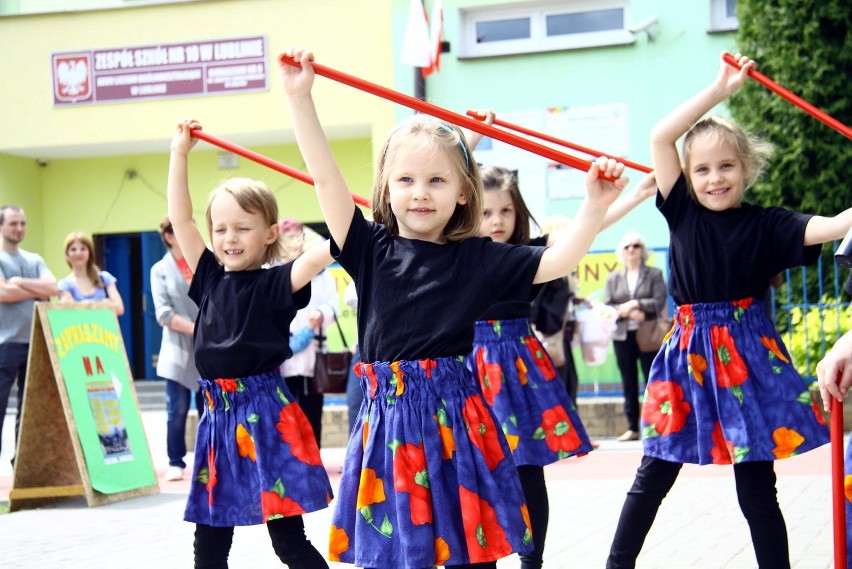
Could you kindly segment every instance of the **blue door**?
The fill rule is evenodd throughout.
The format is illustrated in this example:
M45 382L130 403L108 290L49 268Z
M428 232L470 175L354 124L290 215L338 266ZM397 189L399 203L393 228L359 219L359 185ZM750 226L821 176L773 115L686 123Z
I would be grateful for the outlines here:
M112 274L117 279L116 286L125 306L125 313L118 318L119 325L131 369L134 377L138 377L138 367L135 355L135 339L133 331L134 309L133 283L134 279L133 254L133 248L134 235L104 235L103 240L103 268Z
M162 329L156 320L155 309L151 292L151 282L150 277L151 267L165 255L165 248L158 232L153 231L140 233L141 243L142 285L144 298L142 315L144 340L144 357L145 377L149 379L156 379L156 360L161 345Z

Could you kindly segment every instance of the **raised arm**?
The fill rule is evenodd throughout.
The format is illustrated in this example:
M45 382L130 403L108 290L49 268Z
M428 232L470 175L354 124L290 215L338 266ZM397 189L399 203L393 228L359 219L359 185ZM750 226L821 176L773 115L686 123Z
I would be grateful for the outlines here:
M197 121L190 119L178 123L176 132L171 142L171 150L168 176L167 193L168 215L173 227L175 236L186 260L190 268L194 273L201 255L206 247L204 240L193 218L193 209L188 184L187 160L189 152L197 142L198 139L191 136L191 129L201 129L201 125Z
M560 231L552 246L543 253L534 281L536 283L546 282L568 275L587 252L600 228L608 208L616 199L628 180L622 176L624 168L622 163L601 156L590 168L586 179L587 195L568 228ZM616 180L614 184L598 177L601 171Z
M611 205L608 209L601 227L601 231L609 227L621 219L641 203L650 197L655 195L657 187L654 171L644 176L630 191L624 194Z
M354 204L345 181L337 165L319 120L311 94L314 78L314 71L311 63L314 58L310 50L291 48L283 53L301 64L301 68L297 68L286 63L279 62L283 80L284 89L287 94L297 142L308 170L313 179L321 209L330 232L336 244L342 249L352 220Z
M484 136L478 132L467 129L463 129L466 140L471 151L475 150L478 145ZM483 123L487 125L492 125L496 116L495 112L489 109L487 110L478 110L477 112L485 117Z
M611 205L607 210L599 231L603 231L621 219L641 203L656 193L656 184L654 172L647 174L628 192L624 194ZM559 229L548 234L547 246L552 246L559 237L560 232L568 230L568 227Z
M804 245L808 245L821 244L829 241L842 239L852 226L852 207L833 217L813 216L808 223L805 230L804 241Z
M308 283L327 266L333 262L330 252L330 243L326 240L324 243L317 245L306 251L294 261L291 271L291 287L294 292L298 291Z
M737 58L741 67L739 70L720 59L720 68L713 83L677 107L656 124L650 134L652 161L658 187L665 200L682 171L681 164L676 145L677 140L684 134L705 114L718 104L726 99L743 85L754 63L747 58L738 54Z

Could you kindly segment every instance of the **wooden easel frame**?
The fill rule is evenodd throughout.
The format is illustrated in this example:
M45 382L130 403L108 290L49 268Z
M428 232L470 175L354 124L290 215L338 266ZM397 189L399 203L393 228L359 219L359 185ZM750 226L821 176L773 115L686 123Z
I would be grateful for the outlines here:
M140 496L159 493L159 484L154 484L127 491L107 494L99 492L93 488L62 373L48 318L48 311L58 305L48 302L36 302L34 308L34 316L24 393L19 437L12 486L9 495L9 512L33 508L74 497L85 496L88 506L97 506ZM98 303L62 305L63 309L111 308L111 303ZM130 380L135 409L131 412L140 413L137 395ZM129 363L124 352L127 377L132 378ZM120 337L120 329L116 320L116 329Z

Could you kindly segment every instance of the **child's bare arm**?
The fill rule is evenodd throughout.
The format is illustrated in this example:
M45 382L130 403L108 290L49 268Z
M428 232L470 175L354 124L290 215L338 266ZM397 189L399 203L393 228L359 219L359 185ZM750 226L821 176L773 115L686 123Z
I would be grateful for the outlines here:
M622 176L624 165L615 160L601 157L593 164L588 173L586 181L587 189L587 196L574 217L570 226L560 231L552 246L543 253L534 282L539 283L550 281L568 275L587 252L599 230L609 206L613 203L627 183L628 179ZM608 182L599 178L601 172L617 181Z
M468 146L471 151L475 150L478 145L484 136L478 132L467 129L463 130ZM484 117L483 124L489 125L493 125L496 115L493 110L487 109L489 110L478 110L477 113Z
M609 227L621 219L641 203L655 194L657 189L655 176L653 171L644 176L630 191L623 194L621 198L617 199L608 209L601 227L601 231Z
M190 130L202 127L197 121L191 119L180 122L171 143L171 150L169 166L167 190L168 214L181 250L191 270L195 272L199 259L206 246L203 238L194 220L191 198L188 186L187 159L188 153L197 142L197 138L191 137Z
M748 76L748 71L754 67L754 62L738 54L737 59L742 69L737 69L720 58L720 66L716 78L712 84L674 109L655 125L651 132L651 154L658 187L663 198L667 197L682 171L680 158L677 151L676 142L685 133L705 114L740 88Z
M313 178L319 202L329 230L337 245L342 249L352 220L354 204L347 185L337 165L319 120L311 94L314 78L313 64L313 52L304 49L290 48L283 55L291 57L302 65L300 69L283 62L279 63L283 79L284 88L287 94L297 142L308 170Z
M804 246L825 243L829 241L841 239L845 236L852 226L852 207L833 217L813 216L809 221L805 229L804 242Z
M330 243L326 241L306 251L295 260L291 269L291 287L294 292L298 291L308 283L327 266L334 261L330 253Z

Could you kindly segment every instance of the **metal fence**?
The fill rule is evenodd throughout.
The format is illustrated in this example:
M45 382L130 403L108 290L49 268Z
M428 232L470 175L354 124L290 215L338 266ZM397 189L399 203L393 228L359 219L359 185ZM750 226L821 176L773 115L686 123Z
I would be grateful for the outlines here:
M815 381L815 369L817 364L831 347L837 336L852 327L852 303L843 289L850 272L839 267L833 262L827 263L822 255L815 266L790 269L782 274L783 279L777 288L771 288L767 305L785 344L793 357L794 363L807 380ZM585 367L579 352L575 348L574 352L580 381L579 396L585 397L622 395L620 375L611 354L605 365L594 368ZM837 250L840 242L832 242L832 256ZM675 306L669 298L670 314ZM645 384L640 370L640 383ZM668 252L662 249L656 252L664 254Z

